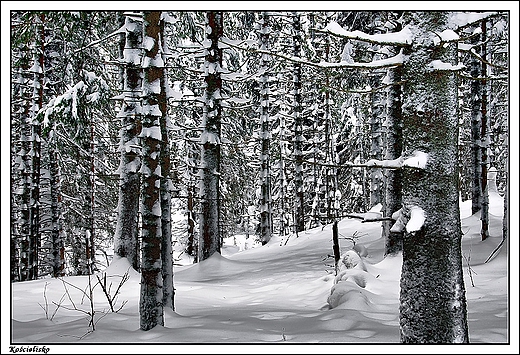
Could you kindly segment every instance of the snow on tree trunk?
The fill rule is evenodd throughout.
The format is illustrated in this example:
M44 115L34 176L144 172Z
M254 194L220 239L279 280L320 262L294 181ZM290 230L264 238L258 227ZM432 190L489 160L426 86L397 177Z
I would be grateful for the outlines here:
M481 86L481 104L480 141L481 181L481 235L482 241L489 237L489 198L487 182L488 170L489 165L488 154L490 143L490 132L488 112L488 97L489 87L487 80L483 79ZM482 29L482 37L481 56L484 60L481 64L481 77L485 78L488 76L486 60L487 55L486 36L486 20L483 20L481 25Z
M293 97L292 108L294 140L293 143L294 169L294 185L295 201L294 206L295 216L294 225L296 233L305 230L305 218L304 211L305 205L304 201L303 170L303 144L304 140L303 131L302 104L301 91L301 85L302 69L300 63L294 63L292 71ZM292 12L292 35L293 55L298 59L301 55L301 44L302 36L300 15L296 12Z
M64 276L64 269L65 265L64 254L65 250L61 222L61 211L60 206L61 202L60 189L60 181L59 168L57 154L57 149L54 145L49 147L49 165L51 209L51 219L52 269L52 273L53 277L59 277ZM55 143L48 143L50 145Z
M401 67L389 69L388 74L389 82L394 83L388 88L387 105L386 130L386 160L393 160L401 157L403 143L402 140L402 125L401 96L402 92L401 87ZM393 213L397 211L401 208L402 192L402 172L398 169L385 169L385 197L383 201L383 211L385 217L391 217ZM385 239L385 255L394 255L402 250L402 241L403 233L391 231L392 221L382 221L383 232L382 232Z
M385 93L377 89L381 84L382 75L384 76L384 72L376 71L370 74L369 82L373 92L370 93L370 101L371 115L369 120L371 144L370 153L370 159L375 159L380 160L382 157L382 123L385 107L384 103L385 97ZM383 198L383 175L380 168L370 169L370 208L382 202ZM377 52L380 50L378 45L374 45L372 49L374 53L372 56L372 60L380 60L381 55Z
M403 262L400 286L400 323L401 343L468 343L468 333L465 291L462 266L460 214L459 209L457 153L458 121L457 109L457 77L454 70L457 59L456 47L452 44L435 46L436 34L448 28L447 14L443 12L415 12L406 14L414 39L413 45L405 50L406 58L403 69L403 140L406 144L403 152L406 157L418 149L429 154L425 169L403 168L403 210L405 218L409 218L412 211L421 211L420 215L426 219L417 225L412 213L413 228L405 233L403 243Z
M120 144L119 149L121 154L120 159L119 172L120 176L118 209L115 235L114 240L114 251L115 255L126 258L135 270L139 269L138 223L140 185L139 170L141 166L139 135L142 129L140 99L142 80L141 58L142 54L142 24L140 19L127 13L125 21L126 43L123 52L123 61L125 65L124 75L123 100L121 110L118 116L121 117Z
M163 288L163 306L174 310L173 258L172 241L172 228L171 217L172 209L171 202L172 198L171 194L172 184L171 174L170 145L168 126L168 121L167 92L169 92L169 84L167 79L166 70L163 66L156 69L160 74L160 92L157 98L162 115L160 120L161 138L160 164L162 173L161 182L161 213L162 243L161 252L162 266ZM161 16L160 24L155 25L155 16L153 21L146 29L154 34L154 40L163 47L153 48L153 51L160 50L159 56L165 61L164 53L167 46L164 37L164 21Z
M198 260L205 260L216 252L220 252L220 191L219 187L221 150L220 146L222 109L221 98L222 80L220 76L222 61L222 49L219 49L218 43L223 34L223 12L211 11L206 14L206 39L204 43L205 60L204 65L204 79L205 85L203 115L203 131L200 138L200 142L202 146L201 159L201 205L199 251Z
M481 136L480 138L481 130L480 126L481 122L481 112L482 102L481 98L482 92L481 80L473 80L471 83L470 93L471 119L471 139L472 143L471 152L473 173L471 190L472 202L472 214L474 214L481 210L482 197L481 182L481 171L482 167L481 162ZM481 62L472 55L470 66L471 76L475 78L479 77L481 73ZM480 36L475 36L473 39L473 44L476 45L480 40Z
M39 253L41 237L40 226L40 186L41 144L41 125L37 117L37 113L43 106L44 70L44 49L45 37L44 32L45 14L41 14L38 19L39 25L35 35L38 40L35 43L34 63L30 70L33 74L33 78L32 82L33 88L33 93L31 107L29 112L31 128L31 178L29 208L30 233L29 238L28 275L28 279L33 280L38 279L39 263Z
M164 325L163 306L162 243L163 243L161 218L162 214L161 201L161 180L162 174L160 161L162 140L160 122L163 116L160 107L161 80L164 72L164 63L160 52L159 33L160 11L146 11L144 15L143 45L145 50L143 61L144 73L142 91L142 131L140 136L142 140L142 161L141 173L143 178L141 211L142 215L141 281L140 310L140 329L149 330L158 325Z
M272 229L271 221L272 207L271 199L270 158L270 138L271 140L269 109L269 56L266 54L261 54L260 65L260 109L260 137L261 145L260 162L261 166L260 177L260 187L261 191L260 206L260 236L262 244L268 243L271 237ZM265 51L268 49L268 45L270 30L268 13L262 13L259 21L260 23L258 43L260 49Z
M24 112L22 116L21 131L20 167L21 185L20 204L19 231L20 235L19 237L20 259L19 263L20 271L20 281L30 280L28 271L29 269L29 263L30 245L29 241L30 235L30 210L29 206L30 202L31 170L31 159L29 155L31 148L31 144L30 140L31 134L31 127L29 123L29 104L27 103L24 108Z
M505 184L505 190L503 195L504 199L504 211L502 225L502 238L504 241L508 237L509 231L509 210L508 206L509 202L509 158L507 155L505 158L505 169L504 173L505 177L504 176ZM507 134L505 140L505 145L509 146ZM506 155L508 151L506 148Z

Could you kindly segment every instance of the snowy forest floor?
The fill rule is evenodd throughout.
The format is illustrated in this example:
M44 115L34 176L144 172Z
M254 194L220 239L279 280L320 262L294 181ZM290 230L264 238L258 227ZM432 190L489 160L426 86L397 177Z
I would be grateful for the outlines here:
M65 286L78 309L89 310L89 303L79 290L56 279L51 279L14 283L11 290L12 315L11 342L17 344L36 344L71 343L75 345L99 343L248 343L399 343L399 282L402 256L383 258L384 248L380 222L364 223L356 219L344 219L339 224L340 238L356 236L356 244L364 246L369 253L363 258L367 269L363 276L366 284L364 288L350 281L339 307L328 309L327 300L334 282L332 249L331 225L306 231L288 239L275 237L267 245L247 250L233 244L233 238L228 239L221 255L217 254L202 263L175 267L175 311L165 311L165 325L146 332L139 330L139 290L140 274L131 271L129 280L122 285L121 292L116 301L116 307L127 302L118 313L111 313L106 298L98 285L94 291L95 331L89 333L88 316L74 308L65 293ZM465 286L467 293L470 342L475 343L508 343L508 242L492 261L483 263L502 239L503 200L497 195L491 197L490 220L491 237L484 242L480 241L480 222L478 214L471 216L470 210L471 202L461 203ZM125 258L113 262L105 272L114 292L123 274L129 269ZM88 276L64 277L67 282L84 290L88 284ZM347 239L340 239L342 254L354 245ZM53 316L61 298L62 304ZM47 304L48 315L43 311Z

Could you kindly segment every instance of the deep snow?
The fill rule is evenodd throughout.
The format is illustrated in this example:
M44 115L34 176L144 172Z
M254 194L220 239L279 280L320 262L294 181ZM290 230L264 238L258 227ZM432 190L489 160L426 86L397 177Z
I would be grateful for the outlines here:
M184 351L195 352L194 344L202 352L263 352L277 350L250 344L299 344L281 351L316 352L318 347L301 347L305 344L328 343L325 352L335 352L334 344L364 344L361 351L366 352L368 344L399 343L399 281L402 256L383 258L384 241L380 236L381 222L363 222L358 219L343 219L339 224L341 251L363 263L341 281L339 299L333 300L335 308L330 309L327 301L334 283L331 225L306 231L290 238L273 237L267 245L245 250L243 235L227 239L222 252L201 263L175 267L175 312L165 311L165 325L146 332L139 330L139 274L132 270L116 301L116 308L128 301L118 313L110 313L107 301L99 286L95 287L94 300L96 331L89 333L88 316L72 308L68 298L64 296L62 305L51 320L46 318L44 292L47 299L49 319L66 291L61 280L47 279L12 284L11 300L12 306L11 343L28 345L46 345L53 352L159 352L163 349L136 347L128 343L170 343L171 351L179 352L177 343L193 344ZM461 204L465 281L468 302L470 342L504 344L508 342L508 318L510 314L508 299L508 247L506 243L498 255L488 263L483 263L501 240L503 199L494 192L490 197L490 239L480 242L478 214L471 216L471 200ZM129 266L125 258L112 262L106 271L108 280L113 282L112 293ZM77 307L88 310L88 301L82 300L81 292L69 285L68 290ZM88 283L88 276L65 277L68 283L84 289ZM401 346L386 348L380 345L370 349L378 352L397 351ZM203 347L208 343L226 344L228 347ZM2 333L2 344L8 343L5 329ZM359 255L352 250L354 235ZM508 352L509 347L500 346L498 352ZM468 261L471 268L474 287L471 282ZM244 348L228 344L249 344ZM358 348L338 348L343 352ZM413 347L407 347L403 352L412 351ZM516 289L517 283L513 281L511 286Z

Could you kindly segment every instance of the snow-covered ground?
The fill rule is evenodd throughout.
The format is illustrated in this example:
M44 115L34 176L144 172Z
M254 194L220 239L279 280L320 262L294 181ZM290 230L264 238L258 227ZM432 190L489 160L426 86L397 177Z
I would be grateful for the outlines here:
M306 231L290 238L275 237L267 245L248 249L240 236L228 239L222 253L198 264L175 267L175 312L165 311L165 325L146 332L139 330L139 273L131 271L115 303L116 308L127 302L118 313L109 312L107 300L99 285L94 289L95 331L89 333L88 315L72 308L71 300L82 310L90 311L90 305L79 290L88 287L88 276L65 277L66 284L56 278L12 284L11 300L12 306L11 339L6 339L7 331L2 326L2 353L7 347L6 343L46 345L54 353L65 351L79 353L162 352L161 343L184 343L181 349L178 344L162 345L176 352L195 352L195 347L202 352L255 352L278 351L317 352L398 351L373 343L399 343L399 283L402 256L383 258L384 246L379 222L362 223L359 219L344 219L339 224L340 238L354 237L364 268L358 268L357 277L346 278L337 307L330 309L327 302L334 281L331 225ZM470 342L504 344L509 340L508 250L507 242L497 256L487 263L483 263L502 239L503 199L497 195L492 195L490 213L491 237L483 243L479 239L479 216L470 214L471 202L461 203L465 281L468 302ZM112 262L106 271L108 284L112 283L112 294L129 266L124 258ZM351 239L340 240L342 254L353 248ZM510 351L510 347L501 346L493 350L486 346L482 351L504 353ZM260 347L259 344L298 344L294 347ZM153 348L131 345L127 343L154 343ZM364 344L361 349L347 347L353 343ZM419 351L413 347L407 347L400 352ZM313 343L328 343L323 350ZM454 350L461 353L474 346L470 346ZM207 343L227 344L209 348ZM511 280L511 286L517 289L517 280ZM246 346L231 345L238 343Z

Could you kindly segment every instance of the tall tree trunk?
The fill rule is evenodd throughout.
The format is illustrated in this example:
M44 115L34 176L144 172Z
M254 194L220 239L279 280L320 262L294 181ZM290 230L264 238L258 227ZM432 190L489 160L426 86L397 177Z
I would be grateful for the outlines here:
M39 252L41 239L40 224L40 190L41 146L41 125L37 117L38 111L43 107L44 83L44 65L45 35L44 30L45 16L42 12L39 17L40 26L38 28L36 35L38 45L33 67L32 66L34 75L33 80L33 101L30 113L32 131L31 138L31 147L32 157L30 195L30 228L29 247L28 270L28 279L33 280L38 279L39 265Z
M405 156L410 156L417 151L428 153L425 168L403 168L403 213L406 218L411 218L407 225L403 243L403 262L400 286L400 321L401 343L468 343L468 330L465 291L462 266L460 213L459 208L457 155L458 123L457 77L455 71L446 69L444 64L438 69L435 60L452 65L457 64L457 53L455 45L438 46L434 48L434 36L447 28L448 17L446 12L416 12L405 14L414 37L414 45L405 49L406 60L403 67L403 140L406 144Z
M260 179L261 196L260 203L260 236L262 244L267 244L271 237L272 231L271 218L272 208L271 198L270 159L270 139L271 135L270 128L269 105L269 56L266 54L261 54L260 65L260 105L260 135L261 145L260 162L261 166ZM259 47L262 50L268 50L269 35L270 31L268 14L264 12L260 16Z
M471 192L472 200L472 215L480 211L482 206L482 197L481 178L482 174L481 151L481 125L482 91L482 85L480 80L474 80L471 82L470 95L471 117L471 138L472 144L471 149L472 165L473 171ZM472 56L470 67L472 77L477 78L481 75L481 62L476 58ZM473 39L473 44L476 45L480 42L480 36L475 36Z
M488 157L488 153L490 142L490 129L488 111L488 85L487 80L483 79L481 87L481 121L480 126L481 132L480 136L481 148L481 226L481 237L483 241L489 237L489 199L487 178L489 165ZM486 20L483 20L481 25L482 29L482 37L481 56L484 60L481 64L481 74L482 78L487 78L487 64L485 63L487 55L486 36Z
M140 185L139 170L141 166L139 135L142 129L139 97L141 93L142 77L141 59L142 55L142 21L127 14L125 21L126 41L123 52L123 60L125 64L124 76L123 99L121 110L118 116L121 117L120 143L119 188L119 197L116 230L114 240L114 252L117 256L126 258L135 270L139 269L138 219L139 207Z
M296 233L303 231L305 228L305 219L304 210L305 212L303 177L304 174L303 169L303 141L304 143L303 129L301 87L302 69L300 63L294 63L292 71L293 97L292 107L293 115L293 132L294 134L293 139L294 173L294 185L295 201L294 205L295 217L294 224ZM292 12L292 29L293 55L298 58L301 56L301 43L302 39L300 15L296 12Z
M204 96L203 123L203 131L200 138L202 147L201 160L202 167L201 174L202 185L201 198L201 207L199 249L199 260L205 260L221 249L220 242L220 193L219 182L220 178L221 140L221 129L222 111L221 100L222 80L220 76L222 61L222 51L219 47L218 43L223 34L223 12L211 11L207 13L206 31L208 44L205 48L205 75L204 79L206 86Z
M162 174L160 185L161 195L161 214L162 241L161 252L162 266L163 288L163 306L174 310L174 287L172 238L171 207L172 196L171 192L172 188L170 148L169 132L168 127L168 115L167 94L169 86L165 67L158 67L157 70L160 76L160 93L158 96L159 107L162 114L160 121L161 136L161 140L160 162ZM163 47L158 55L165 61L163 54L167 48L166 41L164 37L164 21L161 17L157 30L155 23L147 28L154 36L155 43L161 43Z
M50 147L49 148L49 165L51 206L51 228L52 260L52 273L53 277L59 277L64 276L64 269L65 265L64 254L65 250L60 216L61 214L60 207L61 203L60 188L60 179L57 152L57 150L53 143L49 143Z
M142 97L143 126L141 135L143 143L142 148L143 165L141 171L143 177L142 200L142 233L140 319L140 329L149 330L158 325L164 325L163 308L162 243L163 243L161 218L162 214L160 192L162 171L160 162L162 139L160 123L163 116L160 107L161 80L163 73L164 63L161 56L159 43L160 21L160 11L146 11L144 15L144 37L143 41L145 52L143 64L144 70Z
M401 67L389 69L388 74L389 80L394 84L388 88L387 104L387 115L386 122L387 126L386 145L386 160L393 160L401 157L403 144L402 137L402 112L401 108L402 104L401 99L402 92L401 87ZM386 169L385 174L386 178L385 193L385 197L383 205L384 217L391 217L393 213L398 211L402 205L402 172L397 169ZM383 235L385 239L385 255L395 255L402 250L402 244L403 232L391 231L392 221L382 221Z

